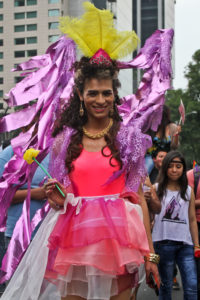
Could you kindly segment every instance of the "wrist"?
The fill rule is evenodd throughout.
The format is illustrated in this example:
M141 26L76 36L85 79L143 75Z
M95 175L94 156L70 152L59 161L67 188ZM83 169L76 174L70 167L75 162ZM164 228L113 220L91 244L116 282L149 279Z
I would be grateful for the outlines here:
M160 258L161 257L157 254L153 253L151 253L147 254L144 258L144 261L147 262L151 262L157 264L159 264Z

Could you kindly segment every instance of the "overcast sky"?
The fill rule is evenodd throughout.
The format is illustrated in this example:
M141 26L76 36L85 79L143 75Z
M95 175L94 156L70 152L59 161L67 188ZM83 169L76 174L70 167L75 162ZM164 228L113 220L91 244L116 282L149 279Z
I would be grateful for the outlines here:
M184 89L187 88L187 81L184 77L184 69L192 59L192 56L196 50L200 49L200 0L177 0L175 7L175 79L173 84L175 89L180 88Z

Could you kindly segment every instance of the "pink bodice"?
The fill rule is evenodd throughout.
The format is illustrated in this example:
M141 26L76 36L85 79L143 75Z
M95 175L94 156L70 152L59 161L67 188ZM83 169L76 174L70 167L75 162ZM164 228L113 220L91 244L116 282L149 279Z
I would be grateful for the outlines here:
M112 164L115 166L113 167L110 165L109 160L111 156L106 157L102 155L101 151L95 152L90 152L83 149L79 157L73 162L74 170L71 172L70 177L74 190L75 196L97 196L115 194L121 193L124 189L125 185L125 175L123 174L108 184L105 184L109 178L114 174L112 173L119 170L119 163L114 159L112 159ZM108 155L110 154L110 150L111 149L107 148L103 150L105 154Z

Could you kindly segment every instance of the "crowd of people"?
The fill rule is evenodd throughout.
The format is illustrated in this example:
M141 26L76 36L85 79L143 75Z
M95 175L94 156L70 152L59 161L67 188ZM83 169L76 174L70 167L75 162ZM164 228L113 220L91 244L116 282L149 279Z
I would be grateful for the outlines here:
M158 44L157 51L149 51L153 39L158 42L158 35L163 35L159 41L170 45L171 31L157 31L139 54L136 59L124 65L117 61L121 56L121 45L125 39L129 43L122 46L131 52L136 45L137 37L134 32L120 34L114 29L111 12L98 10L90 3L85 3L86 12L84 18L75 21L68 18L61 21L62 32L75 41L85 55L71 65L73 76L68 87L68 98L65 105L60 106L51 130L50 146L42 149L39 137L43 136L41 129L45 127L41 120L44 115L43 109L36 111L36 116L22 134L29 133L29 148L38 146L41 151L40 160L44 168L48 169L53 179L47 179L42 170L34 164L27 170L19 159L28 147L23 144L6 147L0 154L0 183L13 184L11 201L6 212L7 216L4 247L9 249L2 263L1 278L11 279L2 297L3 300L27 300L32 299L79 300L83 299L122 300L137 299L137 290L146 273L146 283L158 293L160 300L170 300L175 267L178 266L181 275L185 299L192 300L198 299L197 279L200 270L197 257L200 250L199 241L199 183L200 173L197 167L187 173L185 159L178 150L181 127L171 122L169 109L164 103L164 94L170 82L170 75L160 67L160 78L158 73L161 52ZM137 94L120 99L118 94L120 85L118 75L120 68L137 67L148 68ZM109 32L109 38L102 42L105 37L101 30L101 45L97 45L89 20L95 22L100 19L106 23L106 28ZM20 223L29 234L30 241L25 243L23 231L20 231ZM21 249L17 253L12 249ZM86 32L89 43L85 40ZM16 168L22 171L16 173Z

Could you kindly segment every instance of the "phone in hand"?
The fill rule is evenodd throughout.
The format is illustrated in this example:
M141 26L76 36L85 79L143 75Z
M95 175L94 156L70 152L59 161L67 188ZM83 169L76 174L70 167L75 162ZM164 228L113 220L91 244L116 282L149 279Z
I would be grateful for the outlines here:
M159 289L154 277L152 273L150 273L149 278L149 284L154 290L157 296L159 295Z

